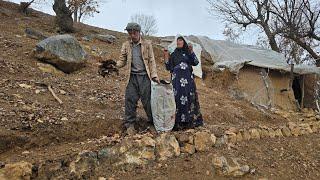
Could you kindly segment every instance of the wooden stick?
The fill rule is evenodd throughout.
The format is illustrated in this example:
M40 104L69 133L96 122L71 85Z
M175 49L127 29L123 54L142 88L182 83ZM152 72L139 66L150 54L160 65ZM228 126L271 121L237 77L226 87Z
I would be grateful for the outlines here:
M302 75L302 85L301 89L302 93L301 102L301 108L304 108L304 104L305 90L305 75Z
M56 95L50 85L49 84L48 89L51 93L54 98L60 103L58 104L63 104L62 100Z

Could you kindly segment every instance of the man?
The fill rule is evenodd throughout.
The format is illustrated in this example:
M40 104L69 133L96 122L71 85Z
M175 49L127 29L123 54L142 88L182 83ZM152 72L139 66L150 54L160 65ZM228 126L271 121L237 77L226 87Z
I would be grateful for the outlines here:
M125 112L124 125L128 134L131 135L135 133L134 125L137 117L136 112L138 100L141 99L144 109L148 117L148 121L152 122L151 102L150 104L151 97L151 80L159 83L159 79L158 79L155 59L151 42L146 40L142 39L140 34L141 28L140 24L134 23L128 23L128 24L125 30L127 31L129 36L129 40L125 42L122 46L120 58L116 65L119 69L129 64L129 71L130 77L127 84L125 95Z

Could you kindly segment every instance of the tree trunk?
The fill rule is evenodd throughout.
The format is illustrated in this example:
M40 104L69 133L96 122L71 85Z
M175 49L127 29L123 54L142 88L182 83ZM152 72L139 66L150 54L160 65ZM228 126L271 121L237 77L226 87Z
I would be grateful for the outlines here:
M261 25L265 32L269 42L269 44L272 50L273 50L280 53L280 50L277 44L275 37L276 36L272 34L271 30L270 30L268 25L265 25L263 24Z
M53 9L55 11L56 15L55 19L56 23L58 26L60 30L60 32L64 32L68 33L69 32L73 32L74 30L73 25L72 12L67 8L65 0L54 0Z
M78 22L78 8L76 8L73 14L75 16L73 18L74 22Z

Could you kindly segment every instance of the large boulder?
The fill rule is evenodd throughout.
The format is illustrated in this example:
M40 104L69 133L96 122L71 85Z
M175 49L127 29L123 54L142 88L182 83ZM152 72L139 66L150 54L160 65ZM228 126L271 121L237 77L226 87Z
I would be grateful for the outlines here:
M80 45L78 41L71 35L56 35L58 36L53 36L46 39L40 42L36 46L35 55L38 59L46 62L51 64L55 66L59 69L66 73L70 73L75 71L83 67L86 61L86 53Z

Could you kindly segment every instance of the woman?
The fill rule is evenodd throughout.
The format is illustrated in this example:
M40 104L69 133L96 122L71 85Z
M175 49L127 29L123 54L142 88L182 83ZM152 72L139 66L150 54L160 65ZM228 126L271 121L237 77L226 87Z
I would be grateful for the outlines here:
M164 52L166 69L171 72L172 77L172 81L175 98L176 106L176 118L174 130L178 130L201 126L203 125L203 121L202 116L200 112L200 107L196 90L196 84L195 86L193 71L192 66L195 66L199 64L199 62L193 50L192 44L188 45L183 37L177 37L177 47L171 55L169 53L166 49Z

